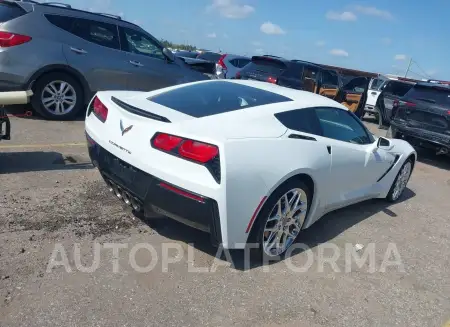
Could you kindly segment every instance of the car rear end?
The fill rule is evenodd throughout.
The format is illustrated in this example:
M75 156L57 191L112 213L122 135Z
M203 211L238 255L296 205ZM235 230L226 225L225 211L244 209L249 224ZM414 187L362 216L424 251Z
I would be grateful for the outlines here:
M276 57L266 56L253 56L250 63L249 63L240 71L239 71L235 77L237 79L250 80L254 80L272 83L277 84L279 78L288 68L288 64L284 59Z
M135 210L153 214L164 215L193 227L210 233L212 244L218 244L222 242L220 226L218 201L223 197L223 180L221 174L221 140L184 133L180 136L179 123L196 118L151 102L139 92L98 92L88 107L85 126L88 148L92 162L99 170L112 192Z
M247 57L239 56L231 54L223 54L219 59L216 65L216 73L218 78L225 79L234 79L237 73L241 70L248 64L251 62L251 59Z
M404 138L414 145L422 146L436 150L440 154L447 154L450 149L450 87L442 85L435 85L427 83L418 83L407 92L404 97L393 101L393 119L391 123L393 135Z

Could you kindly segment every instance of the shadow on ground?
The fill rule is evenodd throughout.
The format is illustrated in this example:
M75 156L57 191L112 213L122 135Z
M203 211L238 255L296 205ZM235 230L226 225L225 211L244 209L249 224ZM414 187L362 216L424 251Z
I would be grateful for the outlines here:
M78 155L69 156L65 156L58 152L49 151L51 152L38 151L36 152L8 152L0 153L0 174L18 173L25 172L51 171L58 170L93 169L94 167L88 159Z
M383 212L393 218L397 217L396 213L389 209L392 204L382 199L373 199L341 209L326 215L309 228L301 232L298 237L296 242L306 246L308 250L331 240L353 226L367 219L380 212ZM215 257L219 249L211 245L209 234L194 229L169 218L149 219L138 217L161 235L170 239L181 241L185 243L190 244L198 250ZM229 261L235 269L242 270L248 270L256 268L265 264L271 264L276 263L276 261L264 263L259 257L252 256L250 261L246 260L244 251L240 250L230 250L228 260L224 253L223 253L220 259ZM397 204L408 200L416 195L412 190L406 188ZM304 249L294 249L291 256L297 255L305 251Z

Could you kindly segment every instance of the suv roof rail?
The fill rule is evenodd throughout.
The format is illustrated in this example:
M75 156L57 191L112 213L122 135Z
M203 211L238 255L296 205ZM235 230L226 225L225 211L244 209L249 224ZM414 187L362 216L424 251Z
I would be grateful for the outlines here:
M40 4L38 1L30 0L15 0L13 1L20 2L25 2L29 3Z
M67 8L72 8L71 5L63 3L57 2L45 2L40 4L43 4L41 5L55 6L59 6Z
M107 13L95 13L97 14L110 17L120 20L122 20L121 16Z

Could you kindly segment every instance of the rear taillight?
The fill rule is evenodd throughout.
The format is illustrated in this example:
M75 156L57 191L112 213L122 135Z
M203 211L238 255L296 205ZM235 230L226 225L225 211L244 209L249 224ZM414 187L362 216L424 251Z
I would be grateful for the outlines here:
M29 36L21 35L8 32L0 31L0 47L4 48L7 47L11 47L23 44L29 42L32 38Z
M218 146L207 143L189 139L186 139L178 136L157 132L151 140L151 146L156 149L187 160L206 166L216 180L216 181L220 183L220 168L219 151Z
M271 76L267 78L267 82L275 84L277 84L277 78L271 77Z
M218 61L217 64L222 67L223 70L226 70L227 68L223 60L224 60L227 55L225 54L221 56Z
M105 122L107 118L108 114L108 108L100 101L98 97L95 97L93 103L93 112L94 114L100 121Z

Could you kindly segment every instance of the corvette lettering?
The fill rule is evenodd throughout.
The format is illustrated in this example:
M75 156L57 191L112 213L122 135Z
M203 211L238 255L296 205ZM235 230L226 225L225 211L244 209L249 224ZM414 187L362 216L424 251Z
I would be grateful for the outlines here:
M113 145L123 151L128 152L126 153L131 154L131 150L130 152L129 150L125 148L110 140L109 139L109 143Z

